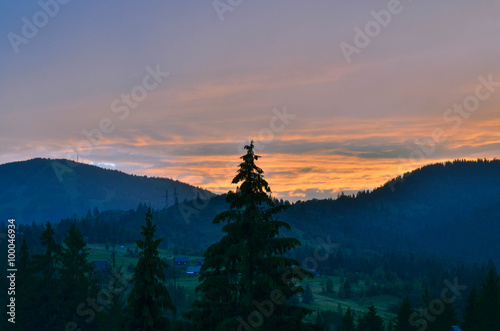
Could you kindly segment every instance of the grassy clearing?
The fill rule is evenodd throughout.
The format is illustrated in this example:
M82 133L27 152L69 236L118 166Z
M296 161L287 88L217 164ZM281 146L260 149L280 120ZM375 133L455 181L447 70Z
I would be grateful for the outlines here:
M310 304L301 304L315 312L328 310L337 311L340 305L344 311L349 307L354 310L357 316L365 312L371 303L377 308L380 316L386 320L392 319L396 316L390 311L391 307L400 303L400 299L394 296L386 295L375 296L367 298L359 298L354 300L348 299L341 299L335 294L327 294L323 292L327 279L332 279L334 292L337 293L342 283L340 277L330 276L323 276L312 279L303 281L303 286L307 283L310 285L314 296L314 302ZM127 247L133 252L135 249L135 244L122 246L115 246L117 267L122 266L125 268L125 279L129 281L134 272L127 268L131 265L135 267L139 257L128 256ZM176 281L177 285L185 287L188 295L194 295L195 288L198 284L198 277L186 276L186 267L182 267L176 266ZM100 244L89 244L90 251L89 260L111 260L112 249L110 244L107 250L106 245ZM165 250L159 250L161 257L167 260L170 269L173 267L173 252ZM188 256L190 262L189 265L195 265L195 260L201 258L200 256ZM169 282L174 281L169 278Z
M308 280L304 280L303 285L308 283L311 287L314 297L314 301L310 304L301 304L304 306L316 312L325 310L338 311L340 305L344 313L348 306L355 312L356 316L359 316L368 310L369 305L372 304L377 308L378 313L385 321L392 320L395 316L395 314L391 312L391 307L400 303L400 299L394 296L388 295L380 295L367 298L351 299L340 299L336 294L342 283L340 277L328 276L323 276ZM326 294L323 290L325 286L327 279L332 279L335 294ZM310 317L309 320L313 321L314 317ZM357 290L354 286L353 290Z

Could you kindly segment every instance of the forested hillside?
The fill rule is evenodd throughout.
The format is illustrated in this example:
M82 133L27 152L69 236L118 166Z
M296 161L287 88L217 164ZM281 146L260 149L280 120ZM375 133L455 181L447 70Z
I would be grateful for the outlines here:
M312 243L318 235L329 235L337 242L348 245L382 251L393 251L433 256L453 261L470 262L486 262L490 259L500 264L500 242L497 237L500 232L500 161L480 161L457 161L444 164L429 165L390 182L370 192L360 192L354 196L341 195L335 199L300 201L292 204L287 201L276 200L277 204L291 205L289 209L280 214L280 218L292 225L290 235ZM159 234L166 239L164 244L182 250L202 250L219 237L219 228L210 224L217 213L227 208L226 195L214 196L209 200L202 199L203 195L198 195L195 199L155 210ZM147 202L141 202L126 210L104 211L99 208L87 209L76 219L66 215L61 223L61 233L65 232L71 222L81 221L81 229L90 242L104 243L108 242L125 243L135 241L135 230L142 221ZM41 233L41 225L26 229L26 236L34 230L33 239ZM127 176L121 173L105 170L106 175ZM140 192L140 185L128 190ZM50 218L45 221L58 222L58 218ZM150 180L154 183L156 179L131 178L139 180ZM184 236L190 236L196 240L186 240ZM50 210L58 209L56 204Z
M500 242L497 237L500 232L500 160L459 161L428 165L389 182L371 192L360 192L354 196L341 195L336 199L307 201L295 203L293 207L283 215L285 220L309 233L330 233L338 240L354 243L358 246L367 245L375 249L388 250L402 250L408 252L429 254L453 260L466 262L494 260L500 264Z
M126 210L137 207L141 202L150 204L155 208L161 208L170 206L176 203L194 199L198 193L207 198L212 195L208 191L177 181L166 178L155 178L125 174L120 171L105 169L95 166L63 159L46 159L38 158L25 161L16 162L0 165L0 219L15 218L19 224L28 223L44 223L48 221L54 222L73 215L84 216L88 210L96 207L100 210Z

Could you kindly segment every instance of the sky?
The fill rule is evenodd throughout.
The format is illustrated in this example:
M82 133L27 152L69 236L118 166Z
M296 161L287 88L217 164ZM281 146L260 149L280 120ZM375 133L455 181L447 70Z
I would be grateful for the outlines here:
M342 191L349 193L378 187L393 177L427 164L449 160L500 157L500 2L496 0L465 0L313 1L293 0L149 1L42 0L38 1L3 2L0 25L0 164L39 157L72 159L140 175L168 177L222 193L234 188L230 183L244 150L242 146L254 139L259 160L274 196L292 200L335 197Z

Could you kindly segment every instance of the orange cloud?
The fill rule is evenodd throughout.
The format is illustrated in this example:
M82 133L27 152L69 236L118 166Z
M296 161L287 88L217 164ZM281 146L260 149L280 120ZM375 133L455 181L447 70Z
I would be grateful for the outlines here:
M439 118L429 118L364 120L341 118L340 119L303 121L296 126L288 127L277 135L273 141L260 143L263 148L256 152L263 157L258 162L263 169L275 196L292 199L335 196L340 191L350 192L378 187L395 176L433 162L442 162L456 158L500 157L500 120L478 121L466 121L459 129L453 129ZM240 162L241 148L241 135L235 129L217 139L217 132L208 130L205 136L187 137L165 133L160 135L146 134L140 130L129 130L116 136L106 135L97 147L93 147L90 155L81 157L85 162L112 162L122 169L142 175L169 177L208 189L216 193L223 193L236 187L230 183ZM428 142L434 129L441 129L447 134L447 139L421 158L412 156L412 152L419 149L419 142ZM73 140L66 148L79 142ZM49 144L50 148L54 150L57 146Z

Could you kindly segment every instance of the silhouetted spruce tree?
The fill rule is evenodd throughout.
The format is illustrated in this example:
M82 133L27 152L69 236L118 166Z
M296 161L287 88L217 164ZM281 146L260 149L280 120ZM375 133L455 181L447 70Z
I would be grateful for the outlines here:
M324 324L319 311L317 311L315 320L314 327L317 330L325 330L326 327L325 324Z
M297 260L282 256L288 251L300 245L298 239L279 237L280 229L290 229L289 224L277 220L274 215L285 209L286 205L276 205L269 195L271 191L261 169L254 162L260 158L254 154L254 146L253 141L245 147L246 154L241 157L242 161L232 183L240 185L236 192L230 192L225 200L230 204L229 210L216 215L213 224L226 223L221 230L224 234L222 239L208 248L204 254L205 261L200 271L200 285L195 289L202 297L193 304L193 310L186 315L194 322L196 330L228 330L240 327L246 329L252 327L262 330L300 330L304 316L312 312L307 309L290 305L286 300L304 291L296 282L308 277L312 277L311 273L301 268Z
M122 323L124 318L123 314L124 306L124 293L126 290L128 284L124 278L124 267L122 267L118 270L112 267L111 268L113 275L109 281L104 284L104 290L109 291L106 293L111 293L110 302L101 313L96 316L98 326L100 331L121 331Z
M127 306L125 312L124 330L142 330L146 331L159 330L169 330L169 320L163 314L167 310L175 311L171 298L165 284L165 270L168 266L166 262L161 259L159 255L158 247L163 239L153 239L157 226L152 224L153 215L150 207L148 208L145 215L146 225L142 226L142 230L141 234L145 240L137 240L136 244L139 249L139 260L135 268L133 277L131 281L133 287L127 302Z
M395 323L395 331L416 331L416 328L410 324L410 318L414 311L411 306L409 302L408 297L406 297L403 301L398 311Z
M356 330L354 320L354 315L350 307L348 307L345 313L342 317L340 326L339 327L338 331L354 331Z
M314 298L310 284L306 284L304 289L304 293L302 293L302 302L308 304L314 302Z
M464 321L463 328L464 331L480 331L477 329L478 319L478 295L477 291L474 286L471 290L467 299L467 303L463 313L463 317Z
M33 321L32 316L39 307L33 305L33 300L32 295L39 290L34 287L34 280L32 267L32 263L27 243L24 237L19 254L19 259L17 264L16 283L16 321L15 326L17 330L27 330L36 328L36 326L32 324Z
M371 304L367 312L359 319L358 324L356 331L384 331L384 325L383 320L377 313L377 311L375 307Z
M57 266L60 260L61 246L55 241L54 236L55 233L50 222L48 222L40 238L40 242L45 248L45 253L41 255L37 255L33 256L33 271L35 279L34 281L38 290L33 292L32 300L35 307L38 307L32 316L31 320L38 330L46 330L51 331L56 329L62 325L60 312L61 308L58 298L60 291L60 284L58 278Z
M431 310L430 315L435 318L428 321L427 328L428 331L434 331L449 330L452 325L456 325L458 321L456 312L452 303L445 303L441 301L444 308L442 312L438 314L432 314ZM430 300L429 303L432 304L433 300ZM438 307L436 303L436 307Z
M82 322L90 316L80 316L83 314L77 314L77 307L89 297L95 297L96 291L95 285L92 279L93 266L88 260L89 250L82 234L78 228L73 223L70 227L62 243L60 276L60 285L61 291L58 303L61 307L63 311L62 317L65 323L72 322L79 324L88 324Z
M46 280L52 278L56 273L56 266L59 260L60 260L61 246L55 241L54 236L55 233L52 227L50 222L48 222L44 231L41 236L40 241L42 245L46 247L45 253L40 256L36 256L36 258L40 264L40 268L42 276L42 279Z
M106 291L110 294L109 303L100 314L97 315L97 322L100 331L121 331L121 329L124 318L123 314L125 301L124 296L129 284L125 279L125 268L122 263L117 267L116 260L116 256L115 243L113 242L110 256L107 258L110 268L110 273L105 282L101 284L101 290Z
M492 266L489 270L486 280L482 283L480 291L478 295L478 303L477 330L493 330L497 331L500 330L500 277Z
M342 299L349 299L353 297L353 292L348 278L347 277L343 284L339 289L339 297Z
M333 289L333 282L329 277L326 282L326 285L325 292L329 294L333 294L334 290Z

